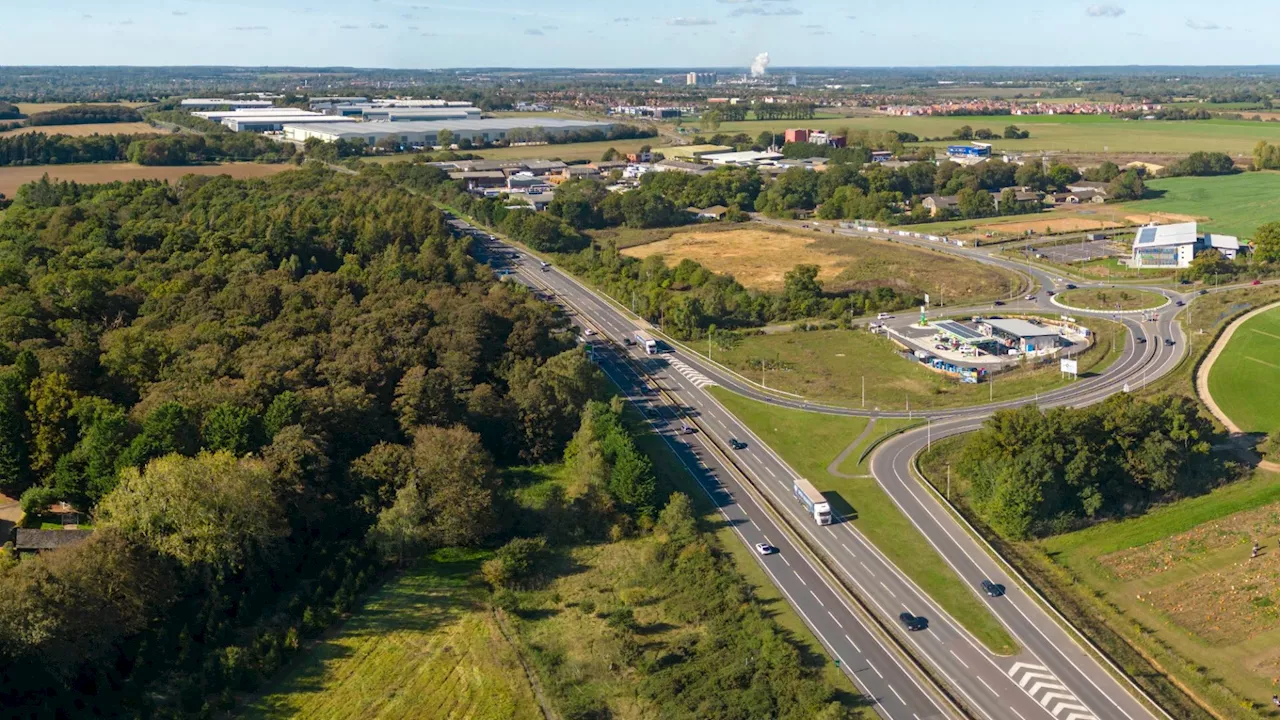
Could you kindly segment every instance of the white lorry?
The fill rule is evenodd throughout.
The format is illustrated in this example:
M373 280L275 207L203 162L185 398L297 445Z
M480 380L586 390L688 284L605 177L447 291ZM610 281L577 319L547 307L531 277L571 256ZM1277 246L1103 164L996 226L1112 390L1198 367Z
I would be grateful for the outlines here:
M650 355L658 354L659 350L658 342L654 339L646 337L642 332L635 332L635 338L636 342L639 346L643 347L646 353Z
M807 480L803 478L795 478L793 485L793 493L796 499L800 502L819 525L829 525L832 521L832 515L830 505L822 494Z

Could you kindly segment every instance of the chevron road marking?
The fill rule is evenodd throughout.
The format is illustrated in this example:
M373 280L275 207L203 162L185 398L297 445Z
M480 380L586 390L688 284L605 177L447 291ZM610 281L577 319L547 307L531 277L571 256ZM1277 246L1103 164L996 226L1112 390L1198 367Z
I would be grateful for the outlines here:
M677 358L669 356L667 359L670 365L691 382L698 388L717 385L716 383Z
M1008 672L1009 676L1033 699L1059 720L1098 720L1069 690L1046 666L1017 661Z

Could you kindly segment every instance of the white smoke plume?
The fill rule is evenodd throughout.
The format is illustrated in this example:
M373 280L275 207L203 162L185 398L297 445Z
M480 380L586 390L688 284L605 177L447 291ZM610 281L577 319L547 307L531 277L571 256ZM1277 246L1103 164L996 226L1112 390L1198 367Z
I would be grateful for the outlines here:
M770 58L768 52L762 52L753 59L750 69L752 77L761 77L765 76L768 67L770 63Z

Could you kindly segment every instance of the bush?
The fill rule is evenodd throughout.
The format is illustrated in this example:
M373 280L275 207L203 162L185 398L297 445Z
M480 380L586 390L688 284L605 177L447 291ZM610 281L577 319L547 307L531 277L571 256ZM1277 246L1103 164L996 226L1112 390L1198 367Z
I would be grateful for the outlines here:
M62 500L61 493L54 488L36 486L28 489L20 496L20 505L24 515L33 516L43 513L47 507Z

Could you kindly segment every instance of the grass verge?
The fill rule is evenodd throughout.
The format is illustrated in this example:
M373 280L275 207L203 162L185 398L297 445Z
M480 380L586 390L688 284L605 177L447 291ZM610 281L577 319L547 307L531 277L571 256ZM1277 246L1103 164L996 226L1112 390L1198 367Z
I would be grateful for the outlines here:
M809 479L826 494L835 511L845 516L900 569L991 651L1000 654L1016 652L1016 644L990 612L954 573L896 506L873 478L841 478L827 472L827 465L862 432L868 421L864 418L825 415L781 408L747 399L715 386L709 391L796 470Z
M1158 293L1133 288L1105 289L1082 288L1063 292L1056 298L1063 304L1076 309L1110 311L1132 311L1158 308L1168 302L1166 297Z

